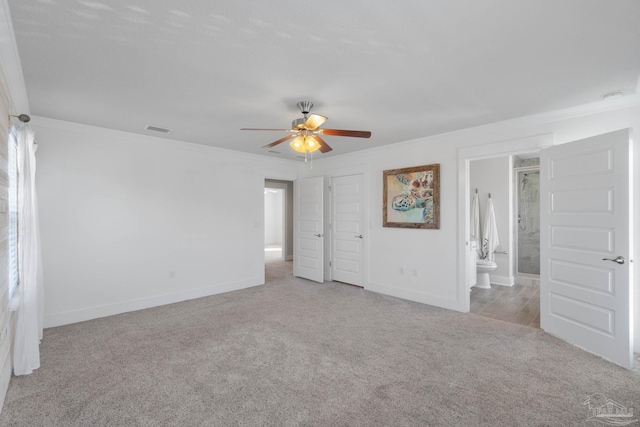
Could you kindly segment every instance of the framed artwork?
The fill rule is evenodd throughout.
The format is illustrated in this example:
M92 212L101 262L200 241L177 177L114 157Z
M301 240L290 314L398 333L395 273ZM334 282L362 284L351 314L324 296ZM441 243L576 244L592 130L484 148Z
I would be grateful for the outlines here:
M439 229L440 223L440 164L429 165L383 171L383 227L417 228L428 229Z

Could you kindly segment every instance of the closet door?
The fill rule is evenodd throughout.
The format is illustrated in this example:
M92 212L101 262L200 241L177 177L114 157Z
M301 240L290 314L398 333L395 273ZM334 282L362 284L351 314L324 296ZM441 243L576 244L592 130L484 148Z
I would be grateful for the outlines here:
M331 268L332 280L360 286L364 285L364 179L363 174L333 178L331 189L332 206L331 223L331 249L332 253Z
M294 276L300 277L319 282L324 282L324 259L323 204L324 181L323 177L317 177L294 181Z

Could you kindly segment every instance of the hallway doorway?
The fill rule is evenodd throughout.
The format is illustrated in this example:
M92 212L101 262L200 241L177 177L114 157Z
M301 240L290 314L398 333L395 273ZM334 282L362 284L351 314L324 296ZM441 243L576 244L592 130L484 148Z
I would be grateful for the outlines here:
M266 263L272 260L293 260L293 182L289 181L265 179L264 192L264 240L265 262Z

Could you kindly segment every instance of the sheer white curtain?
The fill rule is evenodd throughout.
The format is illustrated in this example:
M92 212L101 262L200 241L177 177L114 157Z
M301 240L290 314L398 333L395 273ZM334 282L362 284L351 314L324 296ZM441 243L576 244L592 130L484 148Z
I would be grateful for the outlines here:
M36 169L35 152L37 148L32 130L25 125L17 132L18 140L17 154L18 170L18 245L20 305L17 314L14 347L14 374L19 375L29 374L40 366L39 344L42 337L44 300L43 295L43 283L37 201L35 187L35 177Z

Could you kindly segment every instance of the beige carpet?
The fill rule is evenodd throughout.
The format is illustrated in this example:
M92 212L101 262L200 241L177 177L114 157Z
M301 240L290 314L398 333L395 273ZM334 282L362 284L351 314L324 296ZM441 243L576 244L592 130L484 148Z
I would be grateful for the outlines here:
M588 421L589 412L583 401L596 392L640 413L640 377L534 329L392 298L337 283L320 284L290 277L291 263L268 263L267 285L211 297L46 330L42 346L42 367L30 376L12 378L0 425L33 426L158 426L299 425L338 426L377 425L384 426L542 426L599 425Z

